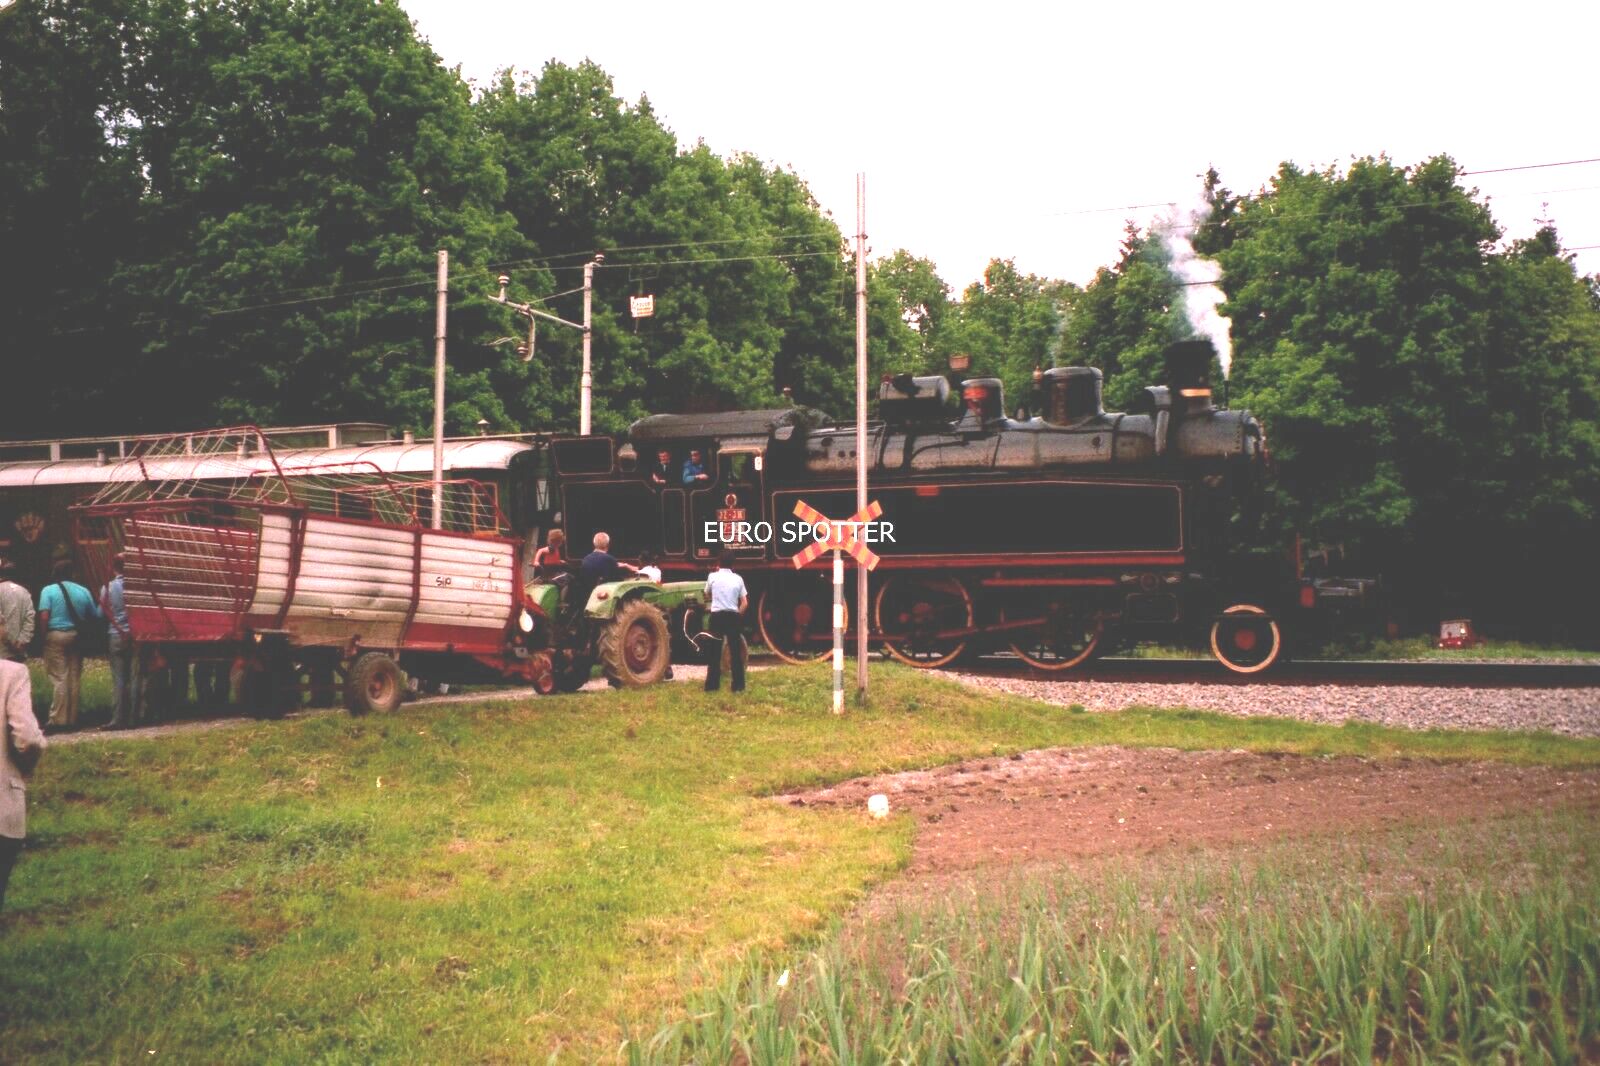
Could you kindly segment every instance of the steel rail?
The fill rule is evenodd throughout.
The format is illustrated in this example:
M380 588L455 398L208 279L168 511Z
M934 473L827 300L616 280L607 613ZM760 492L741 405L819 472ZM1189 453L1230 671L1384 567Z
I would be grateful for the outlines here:
M1250 685L1275 684L1400 685L1507 688L1600 688L1600 660L1588 662L1530 662L1422 660L1406 661L1362 660L1293 660L1280 663L1261 675L1235 675L1213 659L1100 658L1072 671L1040 671L1007 654L992 654L978 662L954 669L1062 681L1132 681L1162 683L1216 683Z

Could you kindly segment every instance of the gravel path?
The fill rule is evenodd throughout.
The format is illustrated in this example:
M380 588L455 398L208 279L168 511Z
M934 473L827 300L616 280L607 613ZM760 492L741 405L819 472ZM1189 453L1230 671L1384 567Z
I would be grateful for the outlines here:
M253 723L258 719L234 713L228 716L169 722L120 731L112 731L92 728L77 732L53 735L48 739L51 746L118 740L135 740L152 739L179 734L209 731ZM540 698L532 687L519 687L408 699L405 706L423 706L441 704L536 700ZM673 667L674 681L703 685L706 673L705 665L678 664ZM309 709L288 714L284 720L295 720L347 712L341 707ZM596 677L585 684L579 692L606 692L609 687L604 677ZM747 670L754 672L772 668L766 664L750 664ZM727 692L727 679L725 675L723 690Z
M1179 684L990 677L953 672L944 675L975 688L1002 691L1063 706L1081 705L1091 711L1115 711L1131 706L1176 707L1210 710L1241 716L1277 716L1335 725L1354 720L1410 729L1537 730L1572 736L1600 736L1600 688L1558 689L1517 689L1408 686Z

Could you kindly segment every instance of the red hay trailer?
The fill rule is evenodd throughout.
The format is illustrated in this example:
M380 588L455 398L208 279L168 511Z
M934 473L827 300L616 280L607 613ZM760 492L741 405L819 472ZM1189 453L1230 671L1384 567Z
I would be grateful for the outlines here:
M146 678L170 662L226 662L242 700L254 713L274 715L299 705L304 675L315 702L329 700L341 676L346 704L355 713L398 707L404 686L400 663L434 680L519 678L532 682L550 673L549 653L529 650L519 619L524 609L519 541L480 529L498 530L492 490L473 482L452 481L442 485L435 523L432 485L395 484L374 467L357 464L286 469L278 465L259 430L244 428L149 441L93 499L74 508L77 539L92 568L109 574L111 554L121 551L125 562L125 597L139 673Z

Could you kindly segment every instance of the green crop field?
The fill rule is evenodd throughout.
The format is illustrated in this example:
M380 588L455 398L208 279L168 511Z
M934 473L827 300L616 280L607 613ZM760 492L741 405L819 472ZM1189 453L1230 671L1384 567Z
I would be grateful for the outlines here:
M975 690L895 666L874 667L872 706L837 719L829 713L825 670L779 669L755 673L745 697L709 696L689 685L498 703L406 707L391 717L355 719L340 714L53 748L31 790L30 836L0 919L0 1059L31 1062L176 1061L233 1062L506 1061L693 1055L723 1061L728 1044L683 1037L704 996L726 988L729 1010L745 1010L744 978L778 965L794 967L796 992L817 987L811 958L827 958L853 905L904 865L913 845L910 821L780 806L761 798L781 789L1042 746L1112 744L1484 760L1576 767L1600 766L1600 742L1531 734L1423 733L1153 710L1090 715ZM1105 891L1129 921L1096 928L1082 944L999 899L993 920L1029 933L1046 968L1116 949L1103 987L1119 996L1179 964L1125 905L1131 891L1170 893L1180 874L1134 871L1129 882L1050 882L1028 891L1058 893L1080 910ZM1538 868L1523 874L1518 896L1482 887L1497 929L1536 914L1591 962L1595 935L1592 880L1561 886ZM1308 982L1302 951L1297 915L1319 915L1317 897L1301 895L1275 920L1271 903L1237 931L1240 945L1278 942L1295 955L1272 970ZM1359 894L1345 893L1328 921L1345 924L1335 943L1383 953L1390 974L1414 943L1374 948L1388 927ZM1308 1010L1294 1047L1310 1055L1359 1030L1298 993L1275 1007L1252 970L1264 1012ZM1228 902L1173 919L1201 955L1226 946ZM1216 1047L1259 1054L1239 1033L1241 977L1229 966ZM1556 1008L1543 1001L1526 1008L1531 1044L1558 1050L1540 1027ZM1038 1011L1060 1013L1059 1034L1084 1032L1071 1005L1043 999ZM812 1028L795 1030L808 1058L834 1057ZM1450 957L1475 982L1480 958L1458 939ZM878 979L869 969L829 966L844 988ZM992 961L965 972L964 982L1000 981L1005 969ZM1280 862L1260 874L1292 887L1311 883ZM968 1062L994 1057L987 1019ZM901 918L884 935L922 944ZM1566 965L1542 946L1527 956L1542 966ZM1235 892L1226 876L1213 872L1207 891ZM938 1022L955 1035L967 1024L953 1013ZM899 1023L873 1014L863 1034ZM1358 980L1359 954L1338 980ZM928 1011L943 994L930 976ZM933 956L907 948L917 967ZM1530 977L1516 989L1551 988Z
M952 887L945 895L903 902L888 915L846 926L819 949L790 956L759 953L707 978L686 1009L653 1032L641 1031L627 1048L629 1062L1047 1062L1118 1061L1167 1063L1453 1061L1577 1063L1600 1056L1600 848L1590 817L1566 813L1469 823L1446 834L1412 829L1213 855L1122 861L1084 871L1059 867Z

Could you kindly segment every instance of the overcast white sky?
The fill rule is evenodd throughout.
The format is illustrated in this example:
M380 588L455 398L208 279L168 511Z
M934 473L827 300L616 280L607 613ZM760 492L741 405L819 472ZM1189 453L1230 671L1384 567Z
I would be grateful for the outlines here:
M1403 164L1448 151L1467 171L1600 158L1592 53L1600 31L1600 5L1588 0L1508 4L1302 3L1026 5L1005 0L982 3L588 3L498 0L400 0L445 62L481 84L502 66L536 73L547 60L599 62L628 101L644 94L684 146L702 138L720 155L744 150L797 171L846 232L853 232L855 174L867 174L867 228L874 255L901 247L932 259L956 292L978 277L989 258L1011 257L1023 271L1082 282L1115 258L1126 218L1147 223L1163 209L1126 207L1192 199L1209 164L1237 191L1261 187L1283 159L1316 167L1382 152ZM1600 244L1600 163L1471 176L1510 238L1528 235L1546 211L1569 247ZM1600 272L1599 247L1578 252L1580 271Z

